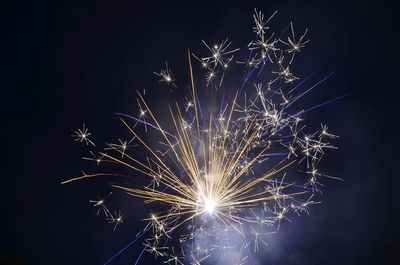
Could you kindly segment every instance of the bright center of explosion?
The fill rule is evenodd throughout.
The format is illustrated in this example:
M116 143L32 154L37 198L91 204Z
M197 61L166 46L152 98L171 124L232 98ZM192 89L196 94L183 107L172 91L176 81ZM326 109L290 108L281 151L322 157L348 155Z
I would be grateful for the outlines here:
M212 215L215 209L215 205L216 207L214 200L210 199L207 199L204 205L204 209L208 214Z

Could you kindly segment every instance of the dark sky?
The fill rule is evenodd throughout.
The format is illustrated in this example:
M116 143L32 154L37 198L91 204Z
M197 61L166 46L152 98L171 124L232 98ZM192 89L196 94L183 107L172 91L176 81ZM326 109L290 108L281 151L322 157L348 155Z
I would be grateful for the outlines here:
M2 6L1 62L3 66L1 82L1 103L2 163L0 177L0 264L102 264L120 248L132 239L139 226L144 206L123 195L117 195L114 203L134 208L125 223L113 233L111 226L98 217L88 201L100 193L107 194L109 181L105 180L61 186L60 182L79 173L84 164L80 159L85 150L70 139L71 129L78 127L84 122L95 131L97 141L105 141L122 130L112 113L116 111L132 111L135 101L135 90L159 86L152 72L161 68L166 60L175 66L176 72L186 73L186 49L201 49L201 40L218 41L227 37L242 46L247 44L251 30L251 17L254 6L267 14L279 10L278 20L282 23L292 20L299 25L308 26L311 42L300 63L302 74L318 70L322 73L336 72L311 98L317 103L335 96L350 93L349 97L325 107L310 118L324 121L341 137L336 144L340 149L329 156L328 169L346 180L327 184L322 204L313 209L313 213L287 225L265 251L265 260L259 264L399 264L399 238L399 149L398 142L399 130L398 55L399 37L398 6L384 1L252 1L213 1L187 1L182 4L172 1L153 2L149 1L35 1ZM133 264L140 248L132 246L112 264ZM155 264L152 258L145 257L140 264ZM162 104L163 97L155 97L153 104Z

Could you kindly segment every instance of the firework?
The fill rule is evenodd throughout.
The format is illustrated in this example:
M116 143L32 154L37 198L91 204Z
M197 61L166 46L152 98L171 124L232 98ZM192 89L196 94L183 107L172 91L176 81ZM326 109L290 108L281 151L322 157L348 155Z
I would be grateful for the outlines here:
M276 12L266 20L261 12L255 11L254 18L255 39L247 46L247 59L234 61L238 48L231 48L231 42L227 39L216 45L203 43L210 54L199 56L188 52L190 92L185 102L171 102L165 105L169 111L168 120L163 116L162 121L152 109L144 93L138 93L138 115L118 114L122 123L131 135L129 140L106 144L104 150L85 158L100 164L111 162L138 173L148 179L148 185L112 185L112 187L144 200L146 204L158 205L159 213L150 212L145 220L147 224L137 238L143 238L143 250L170 264L200 264L224 262L224 264L248 264L252 254L268 243L268 237L279 229L282 222L290 219L292 214L309 214L309 207L319 202L314 200L321 191L322 177L340 179L319 172L317 167L326 150L335 148L330 141L338 137L328 132L328 127L322 124L320 130L306 134L303 116L307 110L293 111L291 106L311 89L297 94L299 78L290 71L295 57L308 42L304 40L307 30L299 37L295 36L293 23L290 23L291 34L285 42L273 32L268 24L275 16ZM215 106L204 105L201 90L194 77L193 57L200 62L200 71L204 71L204 90L214 90ZM237 90L231 95L224 90L224 80L231 65L240 67L244 73ZM90 201L97 210L97 214L102 212L108 221L114 224L114 229L124 221L121 212L113 213L106 207L104 198ZM84 124L74 135L76 141L95 146ZM167 63L165 70L153 73L162 78L158 81L177 88ZM94 172L68 180L64 183L105 175L116 176L121 174ZM139 148L141 155L135 155L131 151Z

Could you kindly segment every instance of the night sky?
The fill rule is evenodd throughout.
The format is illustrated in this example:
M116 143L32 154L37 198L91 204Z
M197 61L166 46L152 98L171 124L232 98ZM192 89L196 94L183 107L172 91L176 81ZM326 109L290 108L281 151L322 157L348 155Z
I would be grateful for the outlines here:
M183 4L172 1L124 1L34 1L2 6L1 62L3 66L0 90L2 163L0 177L0 264L102 264L133 238L143 224L140 220L147 213L144 204L120 192L114 192L113 205L126 211L126 221L114 233L113 226L98 216L88 200L110 191L110 180L105 178L62 186L61 181L78 175L87 164L80 159L87 151L70 137L72 128L79 128L84 121L94 133L96 142L104 142L126 133L113 114L117 112L132 113L136 108L136 90L145 89L155 94L151 104L157 106L165 100L157 91L162 88L153 73L169 62L180 79L187 78L186 49L202 50L201 40L219 41L228 37L238 46L246 46L251 37L253 7L257 8L267 15L278 9L277 28L290 21L301 27L308 27L310 42L298 60L297 70L303 76L318 69L321 78L331 71L335 73L323 86L309 95L303 104L317 104L343 94L351 95L310 114L309 120L317 126L322 122L341 137L335 143L340 148L326 157L324 167L328 172L343 178L345 182L329 181L324 189L323 204L313 207L311 215L297 218L291 223L285 223L263 251L259 265L270 264L399 264L399 204L399 109L398 84L399 8L392 3L381 1L307 1L242 1L235 3L228 1L187 1ZM113 264L133 264L142 249L140 243L129 247ZM164 264L148 254L137 264ZM187 91L178 90L166 97L183 97Z

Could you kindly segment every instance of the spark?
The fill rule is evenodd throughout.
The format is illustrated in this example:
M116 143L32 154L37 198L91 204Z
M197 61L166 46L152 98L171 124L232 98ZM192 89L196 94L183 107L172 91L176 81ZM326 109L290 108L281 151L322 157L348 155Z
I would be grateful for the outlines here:
M269 234L272 234L270 233L260 232L252 227L251 228L251 232L254 237L254 253L258 251L259 249L259 244L261 243L267 246L269 246L268 245L264 239L262 238Z
M113 216L112 215L109 210L105 203L106 198L99 198L96 200L89 200L89 202L93 204L93 207L97 208L97 215L101 214L100 213L100 212L104 212L103 213L106 218ZM108 197L112 194L111 191L107 197Z
M225 73L232 61L234 57L234 53L240 50L239 48L234 49L230 49L231 43L228 39L224 39L221 43L213 45L209 45L203 40L202 42L209 51L211 55L204 57L199 57L194 54L191 55L195 58L201 63L203 69L208 70L205 76L207 81L207 86L213 82L218 77L217 73L221 73L219 84L220 87L224 79Z
M103 159L104 157L102 155L98 154L97 155L95 154L91 151L90 150L91 157L82 157L83 160L94 161L98 166L104 161Z
M177 87L172 76L171 70L168 68L168 64L166 61L166 65L165 69L160 70L160 72L154 72L154 74L160 77L161 77L160 82L165 82L163 83L174 85L172 86Z
M107 219L109 223L113 223L114 225L114 226L113 230L115 231L118 225L122 224L124 222L123 217L123 216L120 211L119 213L110 214L108 219Z
M82 129L77 129L72 136L73 137L75 138L75 141L80 141L78 142L84 143L87 145L91 144L91 145L95 146L95 144L88 138L92 135L91 134L87 128L86 128L84 123L83 122Z
M304 41L303 40L307 33L308 29L305 30L305 31L298 40L297 42L294 31L293 25L292 21L290 24L292 36L292 38L289 37L287 38L287 42L280 40L281 42L289 47L290 48L286 49L287 52L292 54L289 64L291 64L294 58L295 54L300 52L301 49L305 47L305 43L306 45L309 41L310 40Z
M108 148L104 148L104 150L113 150L117 149L121 154L121 158L124 158L124 156L127 150L132 147L136 147L139 145L130 145L134 138L130 139L132 140L127 141L123 141L120 139L118 139L118 142L120 142L116 144L110 143Z
M254 55L253 59L249 63L250 66L257 66L258 64L267 60L273 62L270 56L271 52L274 52L280 49L276 47L278 40L274 37L274 33L271 33L269 37L264 36L269 27L265 25L274 17L277 12L274 12L265 22L263 13L259 12L255 9L255 14L253 15L255 26L253 29L257 36L257 39L249 43L248 47L250 51L259 51L260 53Z
M292 83L296 80L299 79L298 77L294 76L292 72L290 71L289 66L285 67L284 68L281 64L280 66L280 71L275 71L271 72L278 75L278 76L273 82L280 78L282 78L283 79L285 83Z
M202 41L203 43L211 53L211 55L210 56L201 58L201 61L213 65L214 70L216 66L220 66L224 68L227 68L230 62L232 61L233 57L233 53L237 52L239 50L238 48L230 50L229 47L231 46L231 42L227 39L226 39L219 44L216 44L210 47L205 41Z
M277 11L275 11L265 22L264 18L264 14L260 11L256 11L258 10L256 8L253 17L255 25L255 26L253 29L257 36L262 37L264 36L265 32L265 31L269 29L270 28L266 26L269 21L276 15Z
M174 249L172 249L172 253L173 252L169 257L170 258L163 263L166 263L176 265L184 265L181 260L185 257L176 255Z
M150 241L152 240L146 240L145 246L145 250L150 253L154 255L157 259L157 257L162 257L166 255L165 250L169 249L167 248L169 247L163 247L159 246L159 244L158 240L153 240L153 242Z

